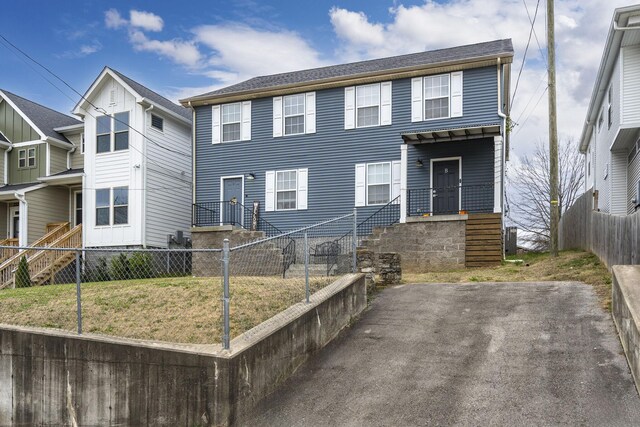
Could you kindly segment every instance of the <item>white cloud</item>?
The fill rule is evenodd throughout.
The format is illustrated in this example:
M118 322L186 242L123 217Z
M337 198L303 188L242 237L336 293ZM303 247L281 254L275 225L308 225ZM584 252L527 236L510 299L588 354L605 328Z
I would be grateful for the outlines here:
M110 9L105 12L105 26L110 29L117 29L122 27L128 25L128 21L122 18L119 12L115 9Z
M159 55L168 58L174 62L189 67L195 67L199 64L201 57L200 53L193 42L176 39L164 41L148 39L145 34L137 30L131 30L129 35L133 48L137 51L145 51L157 53Z
M298 34L290 31L272 31L260 30L240 24L228 24L224 25L210 25L198 27L194 31L195 39L198 43L211 49L212 53L208 62L210 69L209 73L217 79L223 78L230 82L229 77L233 74L237 76L237 81L258 75L270 74L317 67L326 64L319 58L319 53L315 50Z
M339 8L333 7L329 13L330 19L337 34L341 39L346 40L352 44L366 46L379 46L385 43L384 32L384 26L380 24L371 24L368 20L367 16L362 12L354 12Z
M56 56L63 58L72 59L85 57L89 55L93 54L101 50L103 46L98 40L94 40L88 44L84 44L74 50L70 50L66 51Z
M143 29L143 30L157 32L162 31L164 25L164 21L161 17L150 12L134 10L132 9L130 12L130 22L129 20L131 26Z

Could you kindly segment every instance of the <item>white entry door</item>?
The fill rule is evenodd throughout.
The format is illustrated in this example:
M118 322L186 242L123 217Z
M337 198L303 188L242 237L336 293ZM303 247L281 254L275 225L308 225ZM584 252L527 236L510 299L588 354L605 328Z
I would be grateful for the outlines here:
M19 206L14 206L9 208L9 237L18 239L20 234Z

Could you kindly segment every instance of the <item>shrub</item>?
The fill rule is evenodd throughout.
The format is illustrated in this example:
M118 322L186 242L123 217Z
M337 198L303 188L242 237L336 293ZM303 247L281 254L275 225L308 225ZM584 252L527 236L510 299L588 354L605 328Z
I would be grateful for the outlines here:
M108 281L110 280L109 271L106 258L104 257L98 257L95 261L95 263L85 263L85 273L83 278L83 282L95 282Z
M131 278L131 271L129 261L126 254L122 253L115 257L111 259L110 274L112 280L126 280Z
M17 269L15 273L15 288L22 288L31 287L32 284L30 276L29 268L26 256L22 256L19 262Z
M139 252L135 252L129 259L129 266L131 274L131 278L136 279L141 279L150 278L154 277L153 270L153 258L150 254Z

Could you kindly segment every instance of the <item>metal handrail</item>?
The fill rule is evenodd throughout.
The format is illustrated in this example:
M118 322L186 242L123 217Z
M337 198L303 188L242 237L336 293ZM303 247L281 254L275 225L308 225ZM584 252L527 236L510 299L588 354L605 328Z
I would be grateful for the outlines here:
M445 214L474 213L480 213L493 212L494 183L482 183L480 184L423 188L411 189L407 190L407 216L419 216ZM457 192L459 209L443 210L434 211L433 203L433 198L444 192L452 192Z

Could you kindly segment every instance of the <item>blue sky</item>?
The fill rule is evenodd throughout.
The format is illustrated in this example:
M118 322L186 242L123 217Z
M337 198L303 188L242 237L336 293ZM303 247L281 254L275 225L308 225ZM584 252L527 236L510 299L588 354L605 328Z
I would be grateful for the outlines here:
M516 52L512 83L514 87L527 42L537 0L478 0L422 1L415 0L333 1L170 1L23 1L7 3L0 17L0 33L59 75L80 92L84 92L106 64L174 100L204 92L255 76L338 63L374 58L503 38L512 38ZM619 0L556 0L559 125L560 137L578 139L614 7L628 4ZM519 124L513 134L515 156L528 153L536 142L546 138L545 51L545 2L541 1L535 25L537 39L532 39L511 115ZM0 87L64 112L71 110L79 97L57 81L58 91L0 42Z

